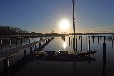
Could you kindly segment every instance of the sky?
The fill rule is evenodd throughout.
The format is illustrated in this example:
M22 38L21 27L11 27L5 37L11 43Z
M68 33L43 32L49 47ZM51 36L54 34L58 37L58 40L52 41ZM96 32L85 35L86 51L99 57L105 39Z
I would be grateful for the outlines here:
M46 33L50 33L53 29L55 33L56 32L59 33L63 32L63 30L59 27L60 21L66 19L68 20L70 25L68 29L64 31L68 33L73 32L72 21L72 0L0 0L0 25L9 26L15 26L30 31ZM114 32L114 0L75 0L75 25L77 34L79 32L85 33L85 32L89 33L94 32Z

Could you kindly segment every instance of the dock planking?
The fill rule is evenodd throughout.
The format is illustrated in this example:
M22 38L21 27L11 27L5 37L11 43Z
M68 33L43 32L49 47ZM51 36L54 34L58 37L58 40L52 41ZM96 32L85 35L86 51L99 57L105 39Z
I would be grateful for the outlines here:
M20 52L24 51L25 49L33 46L41 42L46 42L44 41L50 38L45 38L47 39L43 39L32 43L21 46L11 49L4 51L0 53L0 61L4 60L13 56Z

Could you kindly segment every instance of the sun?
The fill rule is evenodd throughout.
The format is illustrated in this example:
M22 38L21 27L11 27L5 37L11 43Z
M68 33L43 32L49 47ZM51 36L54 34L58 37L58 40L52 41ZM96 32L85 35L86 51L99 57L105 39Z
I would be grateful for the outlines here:
M69 27L69 21L65 19L66 20L61 20L60 25L59 23L60 28L64 31L68 29Z

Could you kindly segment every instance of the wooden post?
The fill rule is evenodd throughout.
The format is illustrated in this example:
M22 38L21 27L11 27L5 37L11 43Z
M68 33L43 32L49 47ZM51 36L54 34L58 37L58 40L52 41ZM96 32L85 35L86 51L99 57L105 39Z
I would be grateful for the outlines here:
M69 47L70 45L70 36L69 38Z
M105 44L106 37L104 35L104 42Z
M77 36L76 38L76 53L77 51Z
M98 38L98 45L99 43L99 36Z
M95 38L93 34L93 44L94 42L94 38Z
M89 42L88 47L88 51L90 51L90 35L89 37Z
M81 52L82 50L82 35L81 37Z
M1 41L1 53L2 51L2 39Z
M105 73L106 69L105 71L106 67L106 43L103 43L103 70L102 70L103 72L103 76L105 76Z
M74 41L75 41L73 37L73 49L75 50L75 42Z
M106 43L103 43L103 61L106 65Z

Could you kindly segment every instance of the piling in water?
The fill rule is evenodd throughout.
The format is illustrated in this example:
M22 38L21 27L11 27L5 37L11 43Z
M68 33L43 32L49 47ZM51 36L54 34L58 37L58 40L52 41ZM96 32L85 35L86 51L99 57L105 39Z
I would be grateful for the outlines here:
M2 51L2 39L1 41L1 53Z
M92 35L93 40L93 44L94 42L95 37L93 36Z
M106 43L103 43L103 61L106 65Z
M98 45L99 43L99 36L98 38Z
M81 52L82 50L82 35L81 37Z
M77 50L77 36L76 38L76 52Z
M70 36L69 38L69 47L70 45Z

